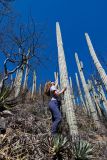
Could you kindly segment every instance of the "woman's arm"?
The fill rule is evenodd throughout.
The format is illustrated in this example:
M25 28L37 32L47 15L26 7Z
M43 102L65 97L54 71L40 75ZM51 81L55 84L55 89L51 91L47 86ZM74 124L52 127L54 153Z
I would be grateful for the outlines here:
M55 91L55 93L54 94L58 96L60 96L62 93L63 95L66 90L68 88L66 87L60 91Z
M55 82L55 86L57 89L58 85L58 81Z

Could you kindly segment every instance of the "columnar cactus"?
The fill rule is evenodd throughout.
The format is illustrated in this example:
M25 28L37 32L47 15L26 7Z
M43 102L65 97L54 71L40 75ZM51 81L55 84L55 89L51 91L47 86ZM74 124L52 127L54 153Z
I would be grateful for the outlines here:
M88 83L91 87L91 94L93 102L94 106L95 105L98 112L98 114L100 117L101 119L102 117L102 115L100 107L100 102L98 96L96 92L93 84L91 80L88 80Z
M23 86L23 90L27 89L28 74L29 73L28 64L28 60L27 63L25 73L24 82Z
M103 105L107 116L107 101L103 88L101 84L100 83L97 87L97 90L100 96L100 98L103 102ZM95 79L95 83L97 86L97 81Z
M33 79L32 91L31 98L33 98L35 93L36 93L36 73L34 70Z
M28 63L29 63L27 59L25 74L24 81L23 90L27 89L27 84L29 71ZM28 49L27 58L28 58L30 51L30 49Z
M101 77L103 83L104 83L106 89L107 91L107 77L106 73L101 64L99 60L98 59L92 44L89 36L88 33L85 33L86 38L87 42L90 52L91 56L98 71Z
M90 106L88 101L86 95L84 95L85 101L87 108L87 115L90 116L91 116Z
M14 85L15 87L15 97L17 97L19 95L21 87L22 80L23 72L23 68L21 69L18 71L17 71Z
M77 86L78 87L78 91L80 98L81 102L83 106L86 110L86 111L88 115L89 110L88 112L88 105L87 107L84 101L83 96L81 90L79 81L77 73L75 73Z
M70 132L70 133L74 138L74 135L78 135L78 132L76 119L74 111L73 104L71 97L70 88L69 82L67 69L65 57L64 52L62 40L60 28L59 24L57 21L56 26L57 39L58 55L59 68L60 78L60 82L61 88L66 87L67 85L67 89L64 95L64 107L66 115L67 121L69 126Z
M76 105L74 93L72 82L72 80L70 76L69 78L70 86L72 99L74 107Z
M80 64L79 60L78 55L79 54L75 53L75 57L77 65L81 80L84 90L86 97L90 107L90 112L91 110L92 117L95 123L96 127L96 128L100 128L100 124L96 109L94 108L92 100L88 89L86 81L84 76L83 71Z
M57 88L59 88L58 81L58 72L54 72L55 83L57 86Z

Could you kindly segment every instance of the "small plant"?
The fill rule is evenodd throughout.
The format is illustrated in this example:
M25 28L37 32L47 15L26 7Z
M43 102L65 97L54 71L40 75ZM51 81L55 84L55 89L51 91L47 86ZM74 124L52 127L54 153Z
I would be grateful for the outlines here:
M49 137L47 140L46 138L44 143L43 141L42 144L40 147L44 153L45 155L47 151L48 154L49 156L50 157L54 160L62 160L63 154L68 148L69 147L67 138L62 136L63 135L56 135L52 137Z
M88 160L92 159L92 154L93 148L90 143L86 142L88 141L80 140L79 138L79 140L73 143L73 151L75 158L75 160Z
M56 135L53 139L53 143L52 152L57 155L59 153L65 149L67 142L67 138L62 136L63 135Z
M9 105L9 101L7 100L11 93L11 90L9 88L5 88L1 91L3 92L0 92L0 109L1 111L8 107Z
M20 93L20 95L15 98L13 95L14 88L10 89L9 87L4 87L2 91L0 93L0 111L2 111L6 109L8 110L9 109L17 105L17 104L22 102L24 98L27 93L27 89L24 93Z

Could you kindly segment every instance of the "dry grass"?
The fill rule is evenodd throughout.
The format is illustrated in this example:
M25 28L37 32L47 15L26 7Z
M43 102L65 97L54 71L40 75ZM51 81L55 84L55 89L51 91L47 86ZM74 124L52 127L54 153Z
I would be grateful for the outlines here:
M28 100L27 104L22 104L18 105L11 110L13 114L11 117L7 117L6 119L7 123L7 131L5 135L4 136L0 135L0 160L51 160L52 158L49 154L48 152L44 153L42 149L43 143L44 143L50 147L51 146L48 140L49 136L51 140L51 136L50 130L51 122L51 115L47 107L48 106L48 102L46 99L43 103L43 97L38 96L33 102ZM77 108L76 111L76 115L81 139L86 140L91 143L94 147L94 153L95 160L106 160L107 154L107 137L105 133L106 132L107 134L107 130L103 127L101 132L96 131L93 124L93 121L88 117L84 114L81 108ZM65 136L69 139L69 131L68 129L68 125L66 124L66 120L64 119L62 123L62 126L60 130L63 134ZM69 155L70 151L68 154L69 149L65 151L67 152L63 152L63 159L66 160L73 160L73 158L72 154ZM69 145L73 145L72 144L69 140Z

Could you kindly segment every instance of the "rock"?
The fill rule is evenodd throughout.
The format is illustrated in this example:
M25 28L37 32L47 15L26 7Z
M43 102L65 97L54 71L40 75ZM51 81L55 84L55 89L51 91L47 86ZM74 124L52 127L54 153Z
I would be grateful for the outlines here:
M6 132L6 122L4 117L1 117L0 120L0 134L5 134Z
M5 118L9 116L13 116L13 113L12 112L8 110L4 110L2 113L3 117L5 117Z

